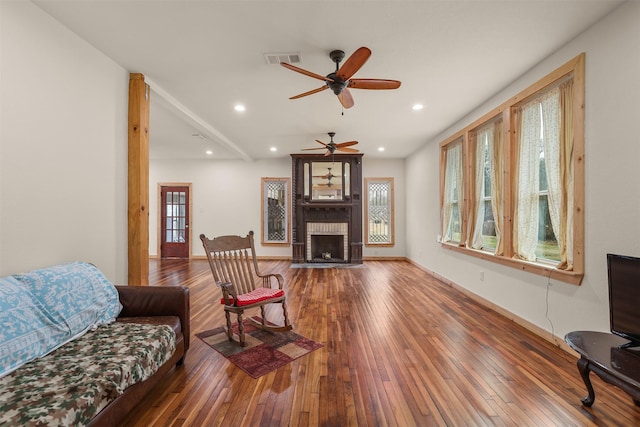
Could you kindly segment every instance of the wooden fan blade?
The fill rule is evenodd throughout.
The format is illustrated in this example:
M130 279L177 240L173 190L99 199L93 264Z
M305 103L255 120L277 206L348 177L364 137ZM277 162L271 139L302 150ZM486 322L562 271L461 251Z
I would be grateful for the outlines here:
M378 79L351 79L348 84L348 88L363 89L381 90L388 89L395 89L400 88L401 82L396 80Z
M328 87L329 86L325 86L318 88L292 97L288 98L290 99L297 99L306 96L316 93L320 92L327 89Z
M345 88L338 96L338 98L343 107L346 109L353 107L354 103L353 99L351 94L347 88Z
M359 150L351 148L345 147L338 147L337 150L339 151L346 152L355 153L359 152Z
M336 145L337 148L344 147L346 147L358 144L358 141L350 141L348 142L344 142L337 144Z
M317 142L323 146L323 147L300 149L303 151L314 150L318 150L329 149L328 144L325 143L319 140L314 140Z
M346 60L338 70L335 74L339 77L344 81L346 81L354 75L362 66L368 59L371 55L371 51L366 47L360 47Z
M312 72L295 66L288 63L281 62L280 65L291 70L305 75L316 79L331 82L333 82L333 80L325 76L320 75Z

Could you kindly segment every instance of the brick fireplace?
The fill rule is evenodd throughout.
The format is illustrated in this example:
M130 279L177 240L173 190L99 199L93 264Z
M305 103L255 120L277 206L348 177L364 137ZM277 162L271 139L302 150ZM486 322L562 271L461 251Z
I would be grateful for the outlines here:
M306 222L306 233L307 237L306 246L306 262L348 262L349 249L348 228L348 223L324 223Z

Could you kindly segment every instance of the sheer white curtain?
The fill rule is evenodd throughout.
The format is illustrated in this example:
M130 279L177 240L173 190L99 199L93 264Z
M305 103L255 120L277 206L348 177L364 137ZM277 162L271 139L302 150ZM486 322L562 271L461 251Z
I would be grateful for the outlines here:
M574 142L573 127L573 80L570 80L560 86L559 91L560 106L561 112L560 130L561 134L560 147L560 180L563 189L561 193L562 195L560 211L560 232L558 236L558 243L560 250L561 263L556 268L569 270L573 270L573 255L574 199L574 182L573 159Z
M531 261L536 259L535 252L538 241L540 173L540 160L544 157L548 196L548 205L553 231L557 240L561 230L561 210L564 184L561 178L560 167L561 131L561 116L560 93L559 88L555 88L521 107L520 143L518 149L517 209L514 216L515 222L515 236L514 240L516 256Z
M520 113L520 135L517 164L518 170L516 192L517 202L514 214L514 249L516 257L531 261L535 261L535 252L538 240L539 200L538 194L540 179L539 166L541 147L541 124L540 101L537 99L522 106Z
M557 241L560 235L560 213L562 202L562 186L560 171L560 106L559 89L555 88L543 96L540 101L541 105L541 111L543 122L543 142L548 194L548 206L552 228Z
M462 210L462 143L457 143L446 149L446 163L442 215L442 241L453 241L453 225L456 219L460 221L459 215ZM454 211L455 203L458 205L457 215Z
M494 133L493 124L479 129L476 133L475 144L475 191L474 204L475 210L474 214L475 218L471 239L471 247L475 249L482 249L484 243L482 234L485 217L484 195L485 193L485 164L489 158L490 179L493 179L493 145Z
M492 147L491 188L491 203L496 235L496 242L495 255L502 255L504 251L502 239L503 221L503 211L501 203L503 199L503 182L502 171L504 166L503 159L503 121L500 119L494 123L494 127Z

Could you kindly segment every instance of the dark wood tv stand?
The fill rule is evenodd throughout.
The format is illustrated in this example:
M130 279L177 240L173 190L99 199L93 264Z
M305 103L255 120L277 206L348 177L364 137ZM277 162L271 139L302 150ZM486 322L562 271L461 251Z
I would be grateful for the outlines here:
M618 387L631 396L635 405L640 406L640 348L620 348L627 344L628 340L619 336L609 333L590 331L575 331L567 334L565 340L569 346L580 354L580 358L577 363L578 369L588 391L588 396L581 400L583 404L588 407L592 406L595 400L595 393L589 377L591 370L595 373L604 381Z

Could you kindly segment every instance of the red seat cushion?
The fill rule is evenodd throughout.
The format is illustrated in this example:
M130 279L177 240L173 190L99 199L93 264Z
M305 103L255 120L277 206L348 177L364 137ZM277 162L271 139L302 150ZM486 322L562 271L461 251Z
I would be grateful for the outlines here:
M280 297L284 295L284 290L280 289L264 288L258 288L248 293L237 296L236 306L245 306L271 299ZM220 303L225 304L224 298L222 298ZM231 303L233 303L233 299L234 298L230 297Z

